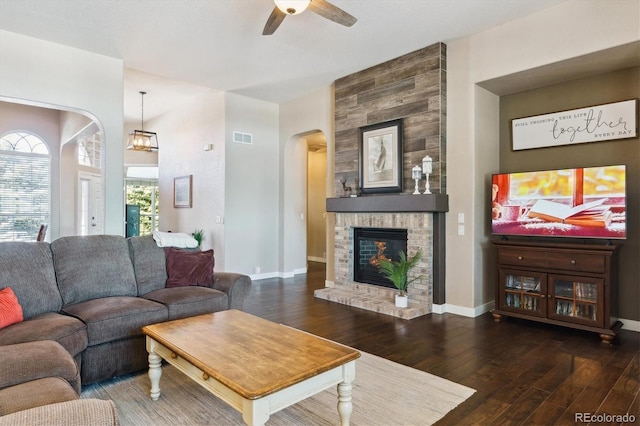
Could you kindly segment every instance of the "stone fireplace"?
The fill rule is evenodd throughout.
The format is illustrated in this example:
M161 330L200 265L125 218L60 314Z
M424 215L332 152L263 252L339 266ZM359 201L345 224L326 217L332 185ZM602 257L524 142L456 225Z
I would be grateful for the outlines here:
M404 195L327 199L327 209L336 213L334 259L335 271L334 282L324 289L316 290L315 296L327 300L402 318L409 319L431 313L434 299L434 281L440 281L440 264L444 256L444 247L441 243L443 221L440 217L448 208L448 200L446 195L415 196ZM406 252L412 256L419 248L422 252L422 259L410 273L409 278L420 277L408 286L409 308L396 308L394 302L394 296L398 291L395 287L369 283L358 282L355 251L358 244L358 230L393 231L401 230L406 233ZM386 211L388 209L399 211Z
M316 291L317 297L402 318L414 318L431 312L433 303L444 304L445 214L448 210L446 156L446 45L437 43L336 80L334 84L335 130L334 194L341 197L327 199L327 212L335 212L334 263L334 281L327 283L328 287ZM423 255L421 264L412 272L422 277L409 286L409 308L396 308L393 299L398 289L360 282L354 278L354 228L406 229L407 235L407 253L412 256L420 247ZM362 129L366 126L398 119L402 120L401 152L398 156L398 168L401 175L400 193L391 193L383 189L362 194L361 188L363 167ZM431 194L412 195L414 184L412 169L427 155L432 158L432 169L428 177ZM354 191L345 191L344 186L349 186Z

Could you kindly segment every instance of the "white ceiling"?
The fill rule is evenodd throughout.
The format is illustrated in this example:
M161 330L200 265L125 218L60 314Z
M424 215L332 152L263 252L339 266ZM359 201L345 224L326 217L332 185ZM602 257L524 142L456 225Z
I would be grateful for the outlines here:
M206 88L232 92L276 103L287 101L319 87L325 87L336 79L432 44L460 38L548 8L567 0L335 0L331 2L358 18L358 22L349 29L308 11L286 18L274 35L262 37L261 32L274 4L271 0L30 0L0 0L0 29L51 41L123 60L125 68L125 122L140 120L140 89L149 92L145 97L145 120L160 115L186 98L196 95Z

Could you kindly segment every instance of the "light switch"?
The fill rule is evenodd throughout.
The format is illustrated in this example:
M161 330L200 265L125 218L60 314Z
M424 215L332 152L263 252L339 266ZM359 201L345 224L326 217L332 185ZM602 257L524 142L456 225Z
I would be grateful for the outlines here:
M464 235L465 231L465 229L464 225L460 224L458 226L458 232L457 232L459 236L460 236Z
M458 213L457 218L458 225L459 224L464 224L464 213Z

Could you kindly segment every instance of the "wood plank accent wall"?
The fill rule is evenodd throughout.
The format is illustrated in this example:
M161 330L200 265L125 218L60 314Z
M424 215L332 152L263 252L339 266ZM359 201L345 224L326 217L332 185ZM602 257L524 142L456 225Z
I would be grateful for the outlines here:
M433 173L430 177L430 191L435 194L446 194L446 45L442 43L432 45L335 81L335 195L339 196L343 194L341 179L345 179L355 192L359 186L359 127L402 118L404 127L403 192L412 193L416 184L411 178L411 167L421 165L422 159L427 153L433 160ZM419 187L424 190L424 179Z

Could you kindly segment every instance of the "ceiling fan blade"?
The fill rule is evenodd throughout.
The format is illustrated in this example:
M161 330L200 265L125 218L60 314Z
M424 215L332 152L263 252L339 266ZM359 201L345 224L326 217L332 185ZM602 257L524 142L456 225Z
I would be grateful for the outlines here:
M343 10L324 0L311 0L308 9L323 17L332 21L348 27L352 26L357 20L356 18Z
M270 35L274 33L280 25L286 16L287 15L277 7L275 7L269 17L264 27L262 35Z

